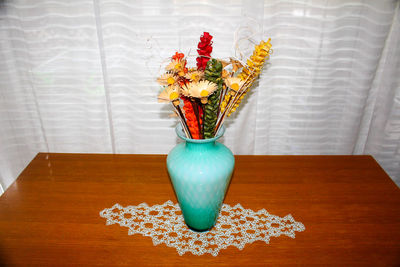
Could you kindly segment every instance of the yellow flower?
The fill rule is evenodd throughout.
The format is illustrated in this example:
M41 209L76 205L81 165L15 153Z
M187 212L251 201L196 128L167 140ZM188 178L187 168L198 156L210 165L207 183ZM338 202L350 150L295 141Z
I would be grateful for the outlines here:
M231 89L235 91L236 92L243 87L243 86L245 82L239 78L235 77L229 77L224 80L226 85Z
M195 82L201 81L199 80L202 79L204 75L204 72L195 70L196 71L188 71L190 72L186 73L185 78Z
M239 69L243 67L243 66L240 61L237 60L233 58L230 58L230 61L232 65L233 71L233 72L237 72Z
M158 97L158 101L161 102L171 102L179 98L179 87L175 85L173 86L169 86L162 91Z
M166 70L174 73L178 73L183 71L186 62L187 61L183 59L181 60L173 60L166 66Z
M186 85L182 88L182 93L186 96L198 98L205 98L212 94L217 88L217 84L207 81L201 81L197 82L192 82Z
M163 86L167 86L175 84L177 81L177 76L171 73L166 73L168 74L164 74L160 77L157 80L158 83Z

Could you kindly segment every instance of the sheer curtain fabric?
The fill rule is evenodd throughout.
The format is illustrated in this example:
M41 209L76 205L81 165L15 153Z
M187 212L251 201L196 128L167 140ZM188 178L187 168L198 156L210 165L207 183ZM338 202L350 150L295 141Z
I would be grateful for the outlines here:
M1 1L0 8L0 167L0 183L4 191L38 152L131 153L167 153L178 142L173 129L177 121L169 116L172 107L157 103L156 97L160 89L155 80L160 73L160 65L177 50L195 56L198 39L204 30L214 35L213 56L221 58L234 55L234 33L241 26L240 34L253 33L252 41L240 42L239 48L248 56L257 41L271 37L274 51L268 67L263 71L257 88L253 89L239 109L228 121L224 142L237 154L372 154L396 182L400 184L400 41L399 2L394 0L380 1L252 1L248 0L214 1L209 0L197 1L130 1L116 0L66 1L58 0L24 1ZM194 56L188 59L193 64Z

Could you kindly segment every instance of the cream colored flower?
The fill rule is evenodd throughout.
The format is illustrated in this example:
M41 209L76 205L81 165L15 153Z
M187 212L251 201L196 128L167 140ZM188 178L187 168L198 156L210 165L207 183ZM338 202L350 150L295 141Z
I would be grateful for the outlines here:
M236 72L238 69L243 68L243 64L238 60L233 58L230 58L230 61L232 65L233 71L234 72Z
M171 102L179 98L179 87L174 85L173 86L169 86L162 91L158 97L158 102Z
M166 66L166 70L174 73L178 73L183 71L186 63L186 60L182 59L183 60L173 60Z
M163 86L167 86L175 84L177 81L177 76L171 73L167 73L165 74L164 74L160 77L157 80L158 83Z
M182 88L182 93L186 96L198 98L206 98L214 92L217 88L217 84L207 81L201 81L197 82L192 82L188 84Z
M224 80L226 85L231 89L235 91L236 92L243 87L244 83L240 78L234 77L229 77Z
M204 72L196 70L192 71L189 71L189 72L185 74L185 78L191 80L191 81L196 82L200 81L204 76Z
M233 72L230 72L224 69L223 70L221 76L224 80L225 79L229 77L232 77L233 76Z

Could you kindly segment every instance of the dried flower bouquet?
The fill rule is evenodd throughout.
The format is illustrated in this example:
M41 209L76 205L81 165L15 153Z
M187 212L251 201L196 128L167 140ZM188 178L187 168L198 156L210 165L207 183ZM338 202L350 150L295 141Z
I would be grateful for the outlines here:
M208 32L204 32L200 39L197 50L198 54L196 68L188 68L186 59L184 54L177 52L171 58L171 60L165 68L166 72L156 80L163 88L162 92L158 95L159 102L168 102L172 103L174 110L180 121L183 129L187 138L198 139L204 139L213 138L223 124L225 118L230 116L237 108L260 74L263 68L265 62L269 57L271 50L270 38L267 42L262 41L256 46L252 55L244 62L241 60L233 58L226 60L211 58L212 48L212 37Z

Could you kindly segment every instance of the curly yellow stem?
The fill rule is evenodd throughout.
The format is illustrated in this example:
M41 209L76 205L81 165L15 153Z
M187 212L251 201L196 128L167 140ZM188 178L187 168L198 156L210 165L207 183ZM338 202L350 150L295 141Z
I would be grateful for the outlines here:
M263 66L265 62L269 57L270 50L272 46L270 42L271 40L269 38L267 42L261 41L259 45L256 45L252 55L247 61L247 65L243 69L241 73L237 76L242 80L248 82L247 88L250 88L255 79L260 75ZM239 105L246 94L248 90L242 94L236 102L230 111L227 115L229 117L236 109ZM227 94L221 104L221 113L225 110L229 100L229 96Z

